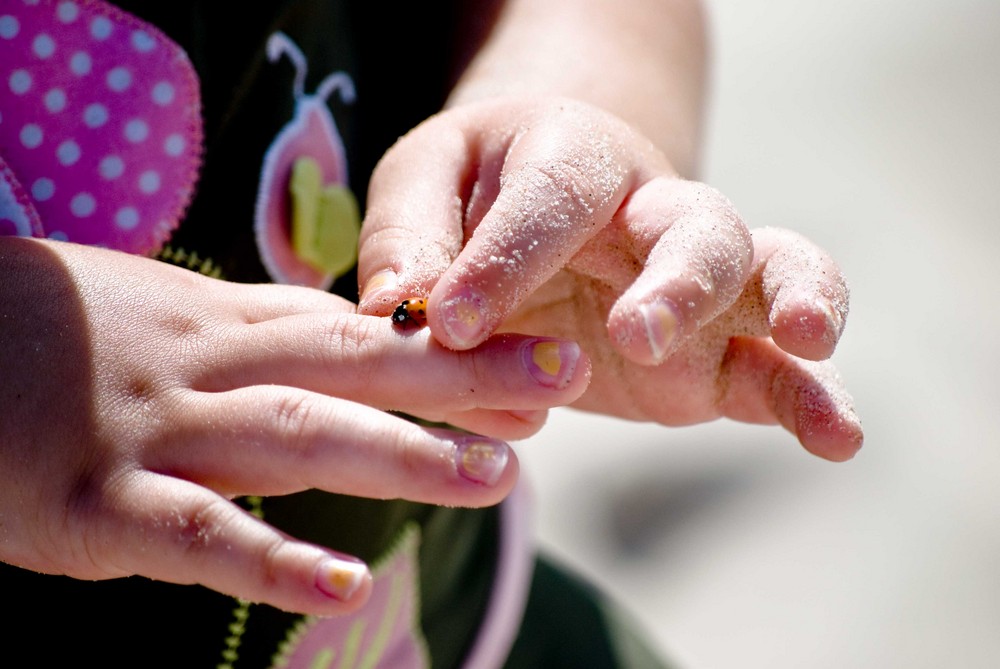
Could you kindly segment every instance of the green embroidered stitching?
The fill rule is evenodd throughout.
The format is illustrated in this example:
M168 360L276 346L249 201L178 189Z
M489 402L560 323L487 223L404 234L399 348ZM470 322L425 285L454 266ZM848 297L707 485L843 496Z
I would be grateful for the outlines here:
M216 665L216 669L234 669L234 665L239 657L238 653L246 627L246 622L249 617L251 602L236 598L237 604L233 611L234 622L229 625L229 634L224 641L225 647L222 653L222 662ZM263 498L258 496L249 496L244 498L250 514L262 520L264 515L262 506Z
M222 273L222 269L209 258L202 258L195 252L188 252L182 248L166 245L157 256L157 258L166 262L195 271L206 276L214 278L223 278Z

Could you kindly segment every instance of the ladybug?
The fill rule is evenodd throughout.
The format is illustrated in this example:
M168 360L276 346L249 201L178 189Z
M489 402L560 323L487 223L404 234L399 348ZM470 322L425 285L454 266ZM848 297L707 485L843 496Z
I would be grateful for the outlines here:
M410 298L402 301L395 309L391 317L393 323L399 327L404 328L411 326L422 327L426 324L427 320L426 315L426 298Z

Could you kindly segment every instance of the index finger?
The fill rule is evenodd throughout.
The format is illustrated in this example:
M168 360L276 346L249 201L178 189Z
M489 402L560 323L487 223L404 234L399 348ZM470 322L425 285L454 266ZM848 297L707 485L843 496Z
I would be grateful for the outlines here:
M638 177L632 154L622 137L603 128L580 132L587 126L574 110L562 110L541 120L513 142L505 158L496 197L454 263L445 272L429 296L428 321L436 338L449 348L464 349L478 345L514 311L522 301L566 265L575 254L609 222Z
M528 108L495 102L453 111L443 132L441 116L418 128L391 151L370 193L375 204L365 223L367 229L362 241L360 278L368 284L360 308L365 313L387 313L393 300L429 292L428 319L435 338L452 349L468 349L482 342L526 297L558 271L612 216L639 177L639 163L654 155L652 147L640 142L626 124L600 111L569 101ZM432 164L434 174L421 175L417 183L402 183L404 171L412 181L412 165ZM444 138L441 142L430 141L436 134ZM448 150L462 155L441 156ZM455 131L465 140L455 141ZM401 167L410 160L410 171ZM414 210L427 217L415 218Z

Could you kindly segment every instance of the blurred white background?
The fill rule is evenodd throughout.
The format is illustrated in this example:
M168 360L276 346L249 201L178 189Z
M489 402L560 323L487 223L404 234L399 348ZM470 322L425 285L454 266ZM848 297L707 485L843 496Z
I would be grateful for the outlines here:
M639 618L671 658L686 669L1000 668L1000 314L1000 3L996 0L707 0L712 18L715 59L703 178L729 195L751 226L777 225L800 230L825 247L840 262L852 284L852 309L844 341L834 358L853 392L866 429L866 446L853 462L835 465L811 457L780 429L721 423L674 430L558 411L542 434L518 446L523 465L536 490L541 546L604 586Z

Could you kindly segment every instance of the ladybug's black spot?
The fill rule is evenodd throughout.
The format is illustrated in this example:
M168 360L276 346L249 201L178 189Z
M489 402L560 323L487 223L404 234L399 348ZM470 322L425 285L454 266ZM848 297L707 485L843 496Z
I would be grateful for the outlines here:
M426 300L423 298L408 298L400 303L395 309L391 317L392 321L398 326L403 328L411 326L422 327L426 324Z
M397 324L403 324L410 318L409 313L406 308L406 302L396 307L391 317L392 321Z

